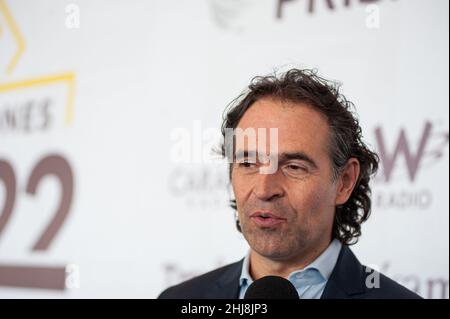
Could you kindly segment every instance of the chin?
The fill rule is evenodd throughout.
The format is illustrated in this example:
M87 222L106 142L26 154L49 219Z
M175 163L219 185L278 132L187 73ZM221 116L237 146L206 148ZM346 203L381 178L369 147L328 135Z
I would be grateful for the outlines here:
M260 255L266 258L276 260L283 260L289 258L289 257L292 253L291 249L287 247L270 243L269 244L265 243L255 243L254 245L250 245L252 249Z

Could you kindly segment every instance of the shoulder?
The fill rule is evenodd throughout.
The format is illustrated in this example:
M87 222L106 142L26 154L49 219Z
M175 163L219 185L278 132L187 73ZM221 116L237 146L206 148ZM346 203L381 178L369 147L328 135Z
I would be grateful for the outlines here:
M421 298L420 296L381 273L377 272L366 266L362 265L353 253L348 246L342 246L339 256L324 292L323 297L333 299L337 298L378 299L417 299Z
M158 299L185 299L187 298L192 299L215 298L214 292L220 280L225 279L237 279L236 276L241 270L242 260L237 262L227 265L191 279L174 286L168 288L159 295ZM233 278L226 278L231 276Z

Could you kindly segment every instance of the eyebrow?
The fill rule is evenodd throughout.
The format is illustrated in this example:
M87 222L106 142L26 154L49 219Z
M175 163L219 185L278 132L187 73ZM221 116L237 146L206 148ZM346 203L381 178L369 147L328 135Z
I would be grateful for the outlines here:
M307 162L310 165L315 169L319 168L318 167L315 161L309 156L305 153L301 151L297 151L299 152L284 152L280 154L278 159L280 163L283 163L290 160L299 160ZM236 152L235 157L236 160L238 160L249 157L256 158L257 154L257 152L253 151L246 151L248 150L242 151L243 150Z

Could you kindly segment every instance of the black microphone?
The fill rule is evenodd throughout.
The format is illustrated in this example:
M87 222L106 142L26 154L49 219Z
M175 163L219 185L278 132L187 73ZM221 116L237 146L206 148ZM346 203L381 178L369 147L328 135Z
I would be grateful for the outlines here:
M300 299L297 291L290 281L284 278L276 276L266 276L255 281L249 286L245 294L244 299Z

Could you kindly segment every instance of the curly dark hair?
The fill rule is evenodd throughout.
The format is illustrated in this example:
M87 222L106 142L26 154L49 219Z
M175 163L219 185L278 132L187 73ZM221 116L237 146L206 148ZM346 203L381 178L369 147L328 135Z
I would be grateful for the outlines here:
M269 97L284 101L299 103L306 103L324 115L327 119L331 132L329 152L332 164L333 176L333 182L337 178L350 158L357 158L360 164L360 173L352 193L346 203L336 206L333 228L333 238L337 238L342 243L348 245L356 244L361 233L361 224L368 219L371 211L371 190L369 183L371 176L377 172L379 160L377 154L370 150L362 140L362 131L356 116L352 111L355 106L340 93L340 84L323 78L317 75L317 70L301 69L292 69L280 75L258 76L253 78L247 90L231 102L225 110L221 131L225 142L225 132L227 128L235 129L246 111L250 108L253 103L262 98ZM227 146L223 142L220 150L222 157L226 156L225 150ZM233 198L231 205L232 209L237 210L236 202ZM229 172L231 181L232 164L233 160L230 160ZM235 226L241 231L238 219Z

